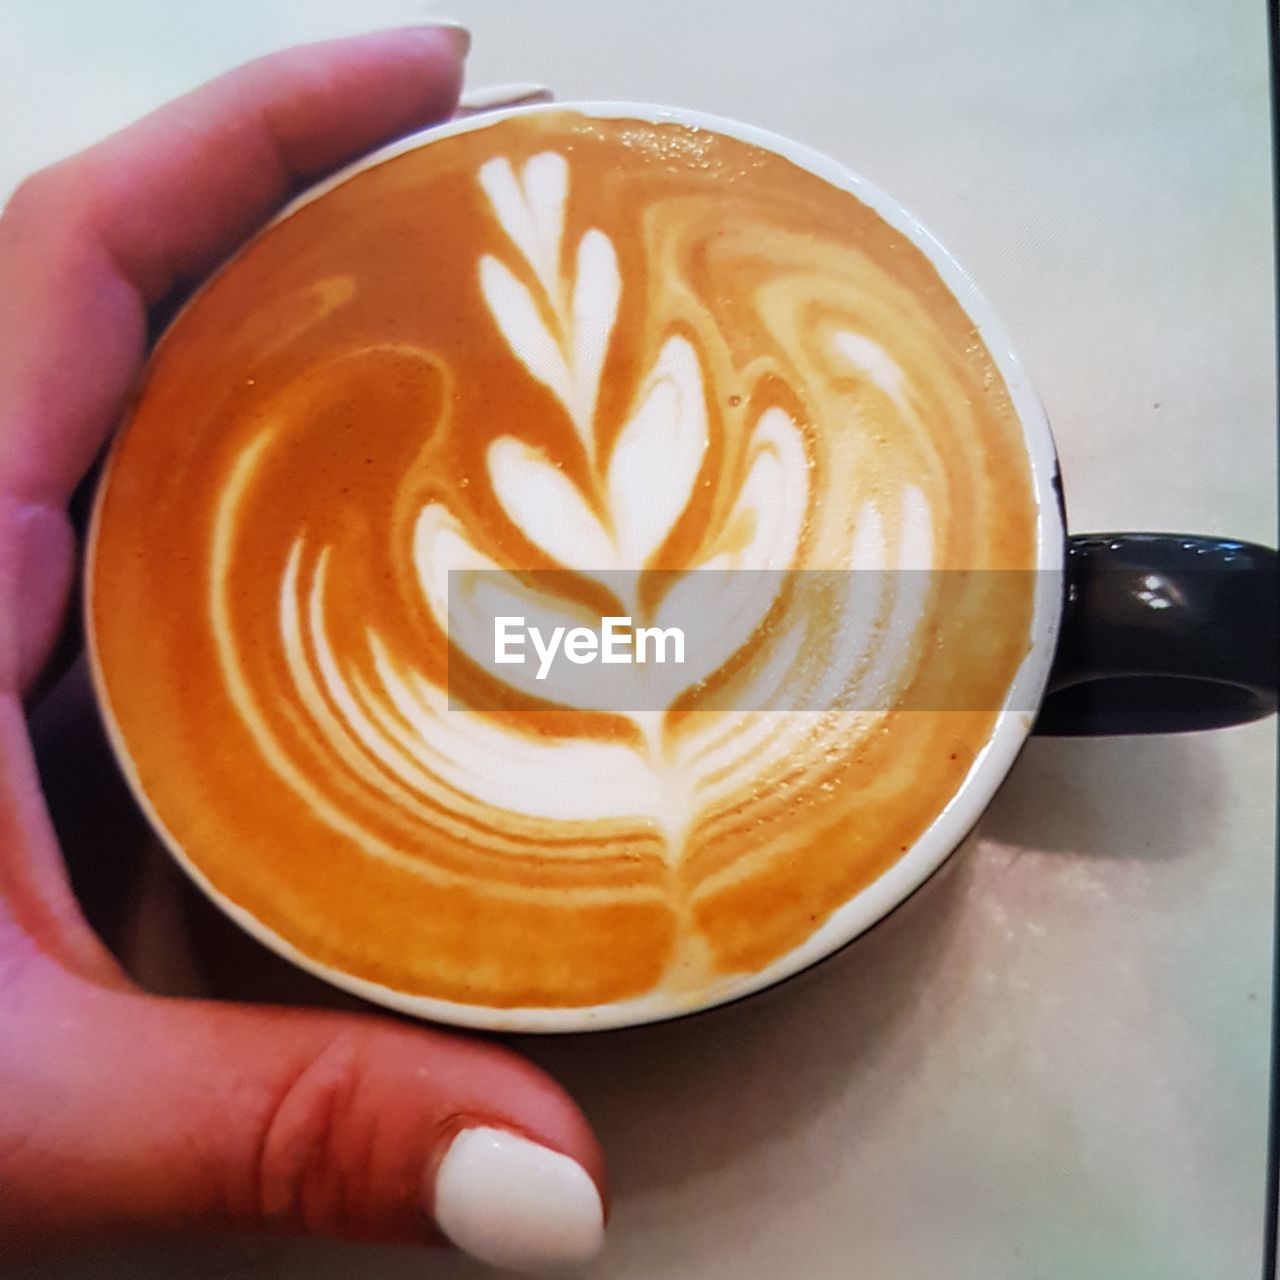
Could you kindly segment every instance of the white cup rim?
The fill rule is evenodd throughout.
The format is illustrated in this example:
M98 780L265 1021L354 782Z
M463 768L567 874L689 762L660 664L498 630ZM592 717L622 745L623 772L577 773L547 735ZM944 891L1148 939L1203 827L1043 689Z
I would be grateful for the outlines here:
M108 738L135 799L176 861L202 891L251 936L299 968L369 1002L422 1019L478 1030L513 1033L569 1033L639 1026L707 1011L771 988L842 949L893 911L933 874L973 828L1007 774L1026 739L1043 696L1058 639L1062 605L1060 585L1067 550L1056 451L1045 412L995 310L949 251L901 204L851 168L786 137L740 121L695 110L624 101L571 101L510 107L460 119L412 134L358 159L304 191L285 206L197 289L169 323L166 334L211 283L266 231L359 174L407 152L453 136L486 129L515 116L567 112L600 119L635 119L649 123L676 123L707 130L767 149L859 199L920 248L976 327L1008 389L1023 432L1036 504L1037 573L1030 647L1012 683L996 727L948 804L892 866L842 905L801 944L758 971L691 998L664 992L597 1006L505 1008L465 1004L401 991L337 970L310 957L218 889L198 867L166 827L143 790L109 699L91 622L94 566L101 509L116 451L113 443L97 490L86 546L84 597L90 669Z

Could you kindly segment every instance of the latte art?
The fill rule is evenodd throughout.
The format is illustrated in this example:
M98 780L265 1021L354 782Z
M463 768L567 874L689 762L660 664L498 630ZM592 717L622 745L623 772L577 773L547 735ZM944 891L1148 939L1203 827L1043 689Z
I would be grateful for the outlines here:
M116 454L98 514L91 603L96 659L111 718L156 820L204 878L306 958L393 989L471 1006L565 1008L683 993L694 1000L787 954L904 853L953 796L988 739L1031 638L1030 578L893 571L1023 569L1034 566L1036 509L1019 422L981 338L922 253L860 201L772 154L702 129L543 111L430 143L361 173L270 229L208 286L163 342ZM716 621L713 640L641 706L611 705L586 667L551 697L532 665L493 664L493 616L516 615L547 634L622 616L660 630L693 610ZM964 689L973 710L917 710L922 689ZM832 590L833 575L802 571L866 571L875 591Z

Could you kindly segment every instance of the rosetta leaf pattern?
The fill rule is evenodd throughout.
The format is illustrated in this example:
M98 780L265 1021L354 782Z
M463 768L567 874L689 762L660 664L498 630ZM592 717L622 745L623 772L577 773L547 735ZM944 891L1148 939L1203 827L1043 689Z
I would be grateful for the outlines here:
M635 390L632 407L604 457L597 444L599 390L623 296L616 252L608 234L588 228L573 247L564 245L570 169L562 156L543 152L516 169L507 158L490 161L480 171L480 183L517 259L486 253L479 262L479 283L486 306L515 359L558 399L585 457L585 468L520 438L517 429L492 441L485 455L489 487L508 519L552 564L586 574L647 568L656 561L689 507L710 445L706 377L696 347L680 333L666 338ZM800 428L778 407L763 411L751 436L745 476L725 525L732 533L726 546L711 545L690 569L783 569L796 554L809 482ZM718 641L702 657L719 664L750 636L769 609L769 599L730 573L677 580L651 620L659 626L689 615L690 605L708 590L728 593L710 604L719 623ZM425 514L419 530L418 568L431 611L447 626L441 562L479 564L487 558L465 552L463 525L438 510ZM452 641L483 663L491 640L455 611ZM527 583L515 588L522 612L550 618L565 602L539 599ZM712 673L708 670L689 671L691 682Z
M545 290L554 291L558 272L568 181L568 165L558 153L546 152L530 158L518 178L509 160L499 157L484 164L479 171L479 180L504 229L534 271Z
M491 487L511 520L536 545L554 561L565 567L607 569L616 567L613 541L571 480L548 457L542 449L506 435L493 442L487 454Z
M548 328L531 293L507 266L492 256L485 256L480 263L481 286L486 303L513 352L534 377L545 386L569 409L575 401L574 378L560 344Z
M686 339L674 335L664 343L602 470L597 454L596 415L601 380L622 294L616 252L609 237L596 227L585 231L571 256L562 246L569 173L562 156L546 153L532 157L518 173L506 158L483 165L480 178L495 215L529 269L542 295L538 298L510 265L489 254L480 261L480 284L488 309L516 359L560 400L583 448L595 483L594 496L580 491L558 460L510 435L492 443L486 455L490 484L503 509L525 537L561 566L582 571L644 568L661 547L688 504L708 443L704 379L695 350ZM573 280L560 279L560 264L572 257Z
M578 249L572 307L573 394L575 400L570 412L575 422L583 424L584 443L589 457L594 455L594 435L590 428L593 423L603 368L619 302L620 282L615 251L609 238L597 229L590 229L583 236Z
M510 267L492 255L484 255L479 268L483 296L505 340L531 375L550 389L565 408L589 460L595 456L594 416L605 356L616 319L620 294L620 279L613 243L598 229L589 229L578 242L572 281L561 280L562 244L568 185L567 164L557 153L542 153L529 159L518 176L506 158L490 161L481 168L480 179L496 217L530 269L541 294L540 303Z
M696 354L687 340L674 336L665 343L642 391L638 408L620 433L610 461L606 493L613 520L618 563L627 567L643 567L653 557L688 504L708 444L704 388Z

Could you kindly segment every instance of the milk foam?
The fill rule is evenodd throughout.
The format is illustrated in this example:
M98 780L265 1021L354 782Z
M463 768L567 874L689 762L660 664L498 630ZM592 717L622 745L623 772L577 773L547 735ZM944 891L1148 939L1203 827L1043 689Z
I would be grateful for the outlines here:
M587 736L547 741L449 704L448 695L370 627L364 655L335 649L326 619L336 607L326 580L327 548L312 548L300 534L280 579L280 642L298 704L338 767L391 803L434 824L464 802L490 811L573 824L611 818L643 818L666 833L668 857L675 860L702 793L723 798L794 753L797 739L850 740L875 720L866 716L799 716L788 730L757 716L733 716L662 744L662 717L632 712L638 737L628 745ZM596 436L595 403L620 299L616 249L603 230L590 228L575 247L562 243L572 170L562 155L544 151L517 171L503 158L481 165L479 180L518 257L511 265L492 254L479 260L480 290L515 362L559 399L589 462L590 489L572 479L562 459L512 433L495 439L486 453L489 483L507 519L553 566L584 572L648 567L687 511L709 444L707 376L693 343L683 334L668 335L632 397L634 409L607 449ZM812 465L800 428L782 407L770 406L745 427L745 470L721 529L746 531L727 545L712 537L687 569L780 570L805 567L802 539L813 496ZM548 599L472 544L462 521L441 502L430 502L417 515L411 552L423 601L452 645L485 667L495 612L546 621L545 631L566 616L564 601ZM868 600L850 590L838 618L840 664L807 670L804 601L788 612L754 684L778 690L808 679L834 705L868 693L885 700L901 673L924 608L924 580L883 578L892 599ZM897 540L890 548L881 507L865 502L823 568L929 567L933 559L928 500L912 485L897 494ZM690 686L711 676L751 639L774 604L752 580L721 574L723 598L704 601L719 630L711 661L688 673ZM842 329L835 336L836 351L906 410L905 375L879 343ZM503 597L449 609L449 572L490 570L482 589ZM215 604L221 653L247 719L254 719L252 696L238 675L233 629ZM707 576L676 579L652 621L659 627L690 607L685 591L707 591ZM224 499L225 521L231 522L248 473L238 472ZM263 741L264 752L278 772L292 775L280 746ZM513 690L535 695L532 668L512 674ZM271 439L266 434L241 460L247 471ZM576 709L591 711L587 681ZM214 581L223 589L229 573L221 562Z
M567 823L639 817L663 832L673 861L703 796L724 798L796 753L798 741L855 740L876 722L864 714L798 714L782 729L757 715L731 715L665 743L662 715L632 712L638 736L631 744L570 737L549 741L460 708L372 628L364 655L344 654L333 645L325 619L341 603L328 597L327 548L311 548L300 535L281 578L280 639L299 706L337 764L390 803L431 822L444 821L435 808L478 806L500 825L502 813ZM572 172L563 155L542 152L517 171L503 158L482 165L478 178L517 257L482 256L478 270L480 289L513 360L559 399L588 461L589 488L572 479L563 459L513 433L496 438L487 450L488 482L508 521L555 567L592 573L648 567L687 511L709 446L708 385L699 353L686 335L670 334L633 393L633 410L607 449L596 436L599 382L620 300L617 252L606 233L591 227L574 246L563 243ZM921 580L882 578L886 599L868 600L850 590L836 624L840 663L813 666L810 604L801 599L784 614L753 682L775 701L808 683L806 705L885 701L909 664L927 589ZM546 630L588 618L531 586L472 544L463 523L440 501L422 507L413 530L413 560L423 601L454 648L485 667L495 614L529 617ZM813 494L812 466L801 428L776 404L744 424L745 470L722 528L744 532L726 545L713 538L687 569L782 570L805 567L801 544ZM898 533L891 548L880 507L866 502L822 567L873 570L928 567L933 559L929 507L919 488L905 487L899 496ZM713 579L725 596L704 605L718 621L718 643L703 650L704 666L688 671L688 687L708 677L751 641L775 603L749 578L725 574ZM836 351L905 409L905 375L882 346L843 329L835 334ZM652 621L660 627L689 607L682 592L706 592L708 577L677 578ZM485 570L478 589L488 597L450 608L449 574ZM513 693L537 695L532 668L511 675ZM585 678L570 705L590 713L592 688ZM263 743L273 766L286 772L282 751ZM235 641L224 624L219 634L228 655ZM240 486L232 484L225 500L234 507Z
M328 859L325 884L389 884L423 906L421 946L406 915L394 936L419 967L453 975L426 989L537 1003L632 996L676 974L684 987L758 965L795 943L899 850L959 782L954 742L981 744L990 715L955 725L898 707L944 636L970 662L935 570L995 563L1002 503L1024 501L999 469L1017 435L961 315L932 328L933 278L871 222L846 232L858 202L824 187L790 196L792 174L757 182L758 156L719 184L706 138L686 173L663 155L633 190L621 143L590 160L591 131L569 145L550 127L547 145L476 154L446 174L473 194L450 234L467 253L420 287L430 323L405 322L388 341L381 319L413 292L397 252L395 283L359 312L370 284L356 263L325 293L294 283L274 390L231 404L212 513L189 513L210 573L198 579L227 739L242 733L238 770L271 774L291 800L296 841L278 817L266 858ZM534 665L493 667L493 616L519 616L542 629L598 625L602 598L639 625L664 628L693 615L715 622L711 637L662 697L619 708L588 669L547 706ZM490 899L513 919L508 970L460 933L453 952L442 941L455 918L501 933L509 916L485 914ZM576 961L555 948L568 920L583 931ZM631 969L613 941L625 925L637 939ZM643 569L663 571L661 592L638 590ZM1023 634L1013 617L1001 653L1016 656Z
M518 179L509 161L497 158L481 167L480 178L497 219L536 276L543 306L553 316L555 332L547 328L539 302L506 263L492 255L481 258L481 287L494 318L514 353L526 369L556 395L568 412L589 456L595 456L593 421L602 367L617 311L620 286L615 250L606 235L592 228L583 235L576 248L576 270L571 280L560 278L569 166L559 153L543 153L530 158Z

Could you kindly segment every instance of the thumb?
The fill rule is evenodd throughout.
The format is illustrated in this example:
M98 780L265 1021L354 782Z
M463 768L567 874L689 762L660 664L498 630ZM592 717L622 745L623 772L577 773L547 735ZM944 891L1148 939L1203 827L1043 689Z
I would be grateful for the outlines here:
M0 1106L5 1136L17 1120L17 1141L0 1148L0 1174L8 1203L3 1218L38 1237L129 1229L198 1227L309 1232L360 1239L429 1243L448 1240L485 1262L520 1270L586 1260L602 1245L605 1197L603 1155L579 1109L545 1073L497 1045L373 1016L174 1000L89 986L56 970L39 979L51 990L23 1002L40 1028L38 1055L22 1054L16 1088Z

